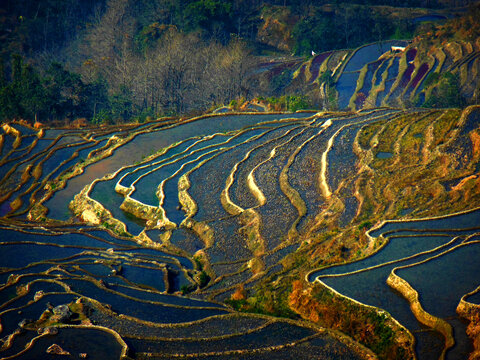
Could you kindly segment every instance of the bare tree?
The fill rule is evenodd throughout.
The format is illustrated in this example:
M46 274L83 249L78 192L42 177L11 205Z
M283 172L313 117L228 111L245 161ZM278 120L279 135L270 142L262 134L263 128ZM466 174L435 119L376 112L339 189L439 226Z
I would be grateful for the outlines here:
M213 41L207 43L194 33L184 34L174 26L164 26L161 38L155 40L142 51L135 50L132 36L135 25L129 14L129 0L109 0L105 13L97 18L94 25L87 35L82 55L87 59L82 68L82 74L88 81L93 81L100 75L108 82L111 95L127 90L133 106L138 110L150 109L156 113L184 113L193 109L205 109L215 104L224 103L240 96L247 96L249 92L248 75L251 70L251 58L244 44L238 40L232 40L229 45L225 46Z
M109 0L107 4L106 11L102 16L98 14L94 24L86 36L86 38L81 50L88 66L82 70L82 74L88 76L97 75L101 75L109 82L110 86L116 89L123 85L128 85L132 66L131 61L131 38L134 32L134 21L128 14L129 0Z

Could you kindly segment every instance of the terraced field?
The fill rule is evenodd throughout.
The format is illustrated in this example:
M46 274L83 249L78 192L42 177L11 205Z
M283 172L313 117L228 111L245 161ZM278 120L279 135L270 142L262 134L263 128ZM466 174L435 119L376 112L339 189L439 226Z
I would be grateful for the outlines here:
M343 110L348 109L355 110L373 108L384 106L422 106L434 90L436 83L427 81L427 78L437 78L448 73L458 78L458 90L467 101L477 96L478 81L480 70L480 43L475 39L468 41L452 41L434 46L430 40L405 41L393 40L369 44L356 49L328 52L316 55L307 61L293 60L287 66L283 64L274 65L266 72L269 80L280 74L287 79L285 86L286 91L296 93L311 93L314 100L319 93L324 95L326 80L331 75L332 88L336 94L334 103L329 104L330 108ZM286 78L285 71L291 76Z
M471 344L466 334L466 325L456 311L462 297L474 290L478 281L478 239L480 220L479 210L449 217L429 220L404 222L387 222L378 228L370 230L370 235L386 243L383 248L374 255L357 262L333 267L312 273L309 279L321 282L348 296L368 305L384 308L415 335L417 353L421 359L435 359L448 353L446 358L456 359L467 358L472 349ZM437 331L444 336L444 347L434 346L438 341ZM408 303L396 293L391 292L388 287L395 289L407 299ZM430 329L425 331L425 326Z
M185 120L163 119L146 124L79 130L35 130L15 124L4 125L1 137L0 302L0 358L38 358L59 348L49 348L54 343L73 355L94 358L237 358L241 359L286 358L329 358L414 357L415 350L419 358L464 356L473 350L462 319L474 319L478 269L477 259L480 195L478 180L480 108L472 107L465 110L405 110L385 108L339 113L327 112L215 114ZM345 324L356 314L350 309L358 309L356 326ZM338 303L347 304L349 311L340 310ZM385 68L381 61L369 70ZM461 271L451 263L464 262ZM459 303L470 311L455 310ZM365 323L357 320L368 311ZM417 220L433 216L447 216L428 220ZM390 292L387 283L401 293ZM403 297L412 302L412 312ZM322 68L317 61L313 73Z

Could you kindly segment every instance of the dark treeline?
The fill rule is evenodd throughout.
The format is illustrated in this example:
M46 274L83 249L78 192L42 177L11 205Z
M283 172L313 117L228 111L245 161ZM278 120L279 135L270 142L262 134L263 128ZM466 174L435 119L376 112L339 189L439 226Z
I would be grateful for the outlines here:
M257 16L263 4L287 6L295 13L305 14L309 7L327 4L342 5L349 4L372 5L387 5L401 7L429 7L458 6L468 4L469 0L336 0L169 0L139 0L129 4L130 17L135 18L136 24L135 35L141 34L142 30L153 23L172 24L186 31L199 30L218 40L222 39L226 41L232 33L245 37L254 37L259 22ZM60 49L67 43L75 40L81 31L90 25L104 12L111 2L107 0L1 0L0 5L0 55L15 52L22 54L43 51L51 51Z
M360 5L342 4L327 12L321 11L317 11L306 16L302 16L293 29L292 34L295 41L294 52L299 55L304 55L309 54L312 49L318 52L336 49L354 48L366 43L377 41L382 41L388 39L408 39L413 36L415 29L415 22L411 19L397 19L393 20L375 12L371 7Z
M61 49L70 42L75 40L81 30L85 28L89 20L96 11L100 11L106 0L41 0L37 1L25 0L1 0L0 5L0 55L4 58L10 54L15 53L26 56L37 55L42 52L53 52Z
M265 6L283 6L298 20L292 32L295 43L294 50L299 56L310 51L355 46L362 42L386 38L396 31L411 31L406 24L392 24L376 16L367 5L423 6L432 7L452 3L423 0L398 1L394 0L311 1L305 0L77 0L2 0L0 10L0 119L22 118L30 121L71 120L82 118L97 123L144 118L166 114L176 114L205 109L242 97L248 98L258 94L257 83L248 79L254 65L254 55L263 47L256 40ZM336 9L328 14L318 9L328 2ZM460 6L464 1L456 1Z
M22 57L18 55L12 55L11 74L8 80L4 76L0 80L0 113L3 118L9 119L46 120L85 118L94 119L95 108L101 109L107 107L108 99L106 84L98 81L87 84L82 81L80 75L65 70L61 64L53 62L42 77L33 66L25 63Z
M21 118L31 121L84 118L95 123L100 123L167 114L179 114L198 109L205 109L241 96L250 96L252 85L245 81L252 64L250 53L240 35L246 36L241 24L233 24L234 4L220 1L192 1L188 3L177 1L92 0L81 6L75 1L56 1L20 2L10 2L2 14L2 39L0 75L0 116L4 119ZM242 6L251 5L249 12L256 8L255 1L244 1ZM70 4L74 12L66 10ZM43 25L42 31L34 31Z

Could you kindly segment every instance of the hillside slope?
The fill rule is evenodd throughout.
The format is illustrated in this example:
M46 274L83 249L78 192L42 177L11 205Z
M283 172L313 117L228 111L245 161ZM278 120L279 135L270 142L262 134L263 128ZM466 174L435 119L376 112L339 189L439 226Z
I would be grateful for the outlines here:
M392 106L459 107L469 104L478 103L480 94L480 27L477 19L480 12L478 8L469 15L449 21L442 25L426 24L422 34L409 41L392 40L368 44L354 50L344 50L328 51L317 55L304 62L298 59L286 60L279 63L271 62L269 67L264 66L261 76L264 83L277 84L277 92L293 93L307 95L315 105L331 108L358 110L364 108L374 108L380 106Z

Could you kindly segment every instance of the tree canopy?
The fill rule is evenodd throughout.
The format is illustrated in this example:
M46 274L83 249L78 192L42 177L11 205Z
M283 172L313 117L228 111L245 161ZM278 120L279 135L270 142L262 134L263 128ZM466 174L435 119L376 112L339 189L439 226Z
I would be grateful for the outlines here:
M298 55L308 55L313 50L317 52L341 48L353 48L367 42L412 35L413 26L405 21L389 21L371 9L371 5L411 6L430 7L449 5L449 0L438 2L426 0L352 0L344 1L280 0L48 0L5 0L0 11L0 119L22 118L42 121L85 118L96 123L167 114L174 114L208 108L241 97L248 97L256 92L256 84L245 80L252 71L252 53L273 50L259 38L259 32L265 24L264 8L282 8L289 14L286 25L291 29L291 48L274 50L280 52L293 51ZM288 95L279 93L281 86L271 86L273 93L264 95Z

